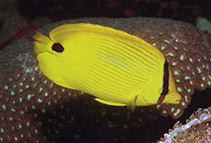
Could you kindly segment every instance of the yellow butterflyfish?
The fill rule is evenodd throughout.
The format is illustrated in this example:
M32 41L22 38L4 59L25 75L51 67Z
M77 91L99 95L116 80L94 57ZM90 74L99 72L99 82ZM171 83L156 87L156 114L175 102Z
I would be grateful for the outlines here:
M174 104L178 104L182 96L177 92L175 82L172 75L171 70L165 57L158 49L137 36L126 33L126 32L108 27L86 23L78 23L76 24L65 24L57 27L50 31L49 37L43 35L37 32L33 37L34 41L33 40L34 51L37 55L38 65L42 73L48 78L60 86L85 92L96 97L95 100L108 105L119 106L126 106L134 108L136 106L146 106L167 103Z

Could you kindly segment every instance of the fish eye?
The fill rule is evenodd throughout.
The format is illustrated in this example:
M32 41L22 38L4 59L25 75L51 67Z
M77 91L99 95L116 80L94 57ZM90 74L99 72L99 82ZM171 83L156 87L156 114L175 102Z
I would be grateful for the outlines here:
M64 51L64 47L59 43L54 43L52 46L52 50L57 51L55 52L62 53Z

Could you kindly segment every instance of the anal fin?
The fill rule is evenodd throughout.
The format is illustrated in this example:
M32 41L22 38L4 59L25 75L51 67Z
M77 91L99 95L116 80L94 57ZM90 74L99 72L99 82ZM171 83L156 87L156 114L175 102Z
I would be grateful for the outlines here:
M122 103L113 102L104 100L103 99L95 98L95 100L99 102L107 105L116 106L126 106L126 104Z

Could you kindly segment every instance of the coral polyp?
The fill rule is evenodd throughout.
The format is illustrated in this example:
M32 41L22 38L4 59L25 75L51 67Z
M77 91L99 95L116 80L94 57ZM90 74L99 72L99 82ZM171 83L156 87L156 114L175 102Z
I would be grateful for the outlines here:
M211 105L210 107L203 109L203 111L200 107L196 112L191 115L189 119L187 119L187 123L184 125L180 124L179 121L174 125L173 130L171 129L168 134L164 134L164 138L161 138L161 141L158 141L158 143L170 143L174 142L181 143L210 143L211 141Z

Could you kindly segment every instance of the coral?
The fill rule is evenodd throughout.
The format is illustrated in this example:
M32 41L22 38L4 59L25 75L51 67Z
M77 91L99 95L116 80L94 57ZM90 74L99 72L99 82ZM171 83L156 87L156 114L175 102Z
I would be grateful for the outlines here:
M192 23L192 24L196 24L197 17L204 17L210 20L210 9L208 4L209 0L200 1L194 0L190 3L187 1L178 1L174 0L170 1L160 0L124 0L126 1L118 0L86 0L78 2L77 0L65 1L51 0L31 0L30 2L27 0L2 0L0 4L0 49L12 41L10 38L23 28L30 26L43 26L53 21L54 22L66 19L84 17L131 17L136 16L159 17L165 17Z
M16 6L17 0L3 0L2 2L1 0L1 5L0 7L2 8L0 12L0 21L2 21L2 24L0 34L0 47L1 47L10 40L11 37L15 34L22 28L26 27L28 24L27 20L19 14L18 14Z
M210 2L208 0L206 1L200 2L196 0L193 0L191 3L187 1L173 0L169 1L163 0L127 0L123 1L119 0L107 0L106 7L107 7L113 10L117 9L123 13L123 15L128 17L133 16L148 16L153 17L151 16L160 17L165 17L183 21L188 22L195 24L197 16L201 16L209 18L210 18L209 11L209 7L205 4ZM132 14L127 14L129 10Z
M197 27L202 31L209 33L211 36L211 22L210 22L205 18L198 17L197 20Z
M8 44L15 39L11 39L11 38L23 29L31 25L32 26L42 26L48 24L52 22L49 18L43 17L35 19L31 21L27 21L29 20L19 13L17 6L18 0L2 0L0 4L0 18L1 26L0 31L0 48L1 48Z
M162 138L156 143L171 143L175 142L180 143L210 143L211 141L211 106L202 110L201 108L200 108L187 119L187 123L183 125L178 121L174 126L173 129L169 130L169 133L164 134L164 138Z

